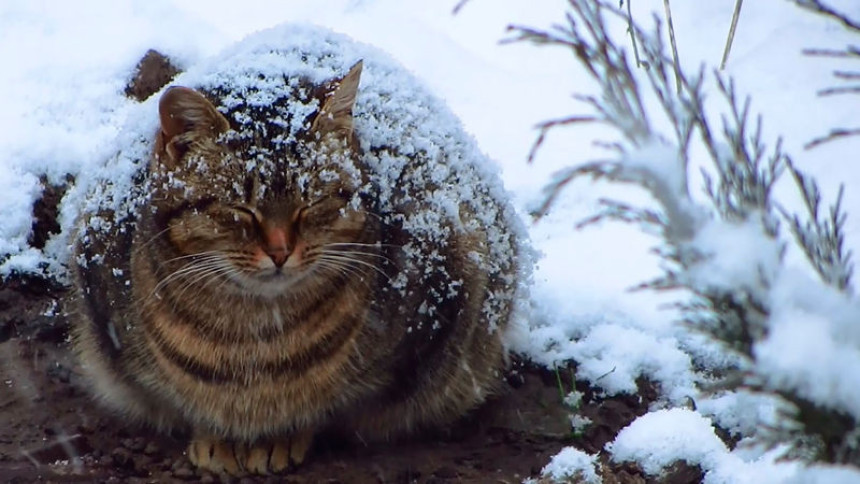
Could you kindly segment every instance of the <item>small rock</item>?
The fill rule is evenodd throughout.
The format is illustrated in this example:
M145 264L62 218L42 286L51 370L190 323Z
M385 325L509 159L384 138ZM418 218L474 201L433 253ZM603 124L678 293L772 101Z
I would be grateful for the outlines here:
M173 476L179 479L186 480L190 480L196 478L195 474L190 468L186 467L182 467L173 471Z
M131 453L128 449L121 447L116 447L111 453L111 458L113 462L116 466L124 468L128 467L132 467L134 463L132 457Z
M146 439L142 437L136 437L132 439L131 438L129 443L126 447L133 451L138 452L143 451L147 443ZM126 439L127 442L130 439Z
M156 455L160 453L160 448L155 442L151 441L147 443L147 444L143 450L144 454L151 456L152 456Z
M453 467L443 466L438 469L434 472L434 476L445 479L455 479L459 477L459 473Z
M152 460L149 456L143 455L138 455L134 460L134 469L136 474L140 476L149 476L152 466Z

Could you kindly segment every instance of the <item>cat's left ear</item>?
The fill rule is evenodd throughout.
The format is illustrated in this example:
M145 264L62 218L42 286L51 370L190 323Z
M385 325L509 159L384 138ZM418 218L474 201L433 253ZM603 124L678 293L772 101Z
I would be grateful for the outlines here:
M311 133L318 133L321 138L327 134L332 133L349 139L353 132L353 117L352 112L355 102L360 80L363 65L363 61L358 61L343 78L332 83L321 108L311 126Z

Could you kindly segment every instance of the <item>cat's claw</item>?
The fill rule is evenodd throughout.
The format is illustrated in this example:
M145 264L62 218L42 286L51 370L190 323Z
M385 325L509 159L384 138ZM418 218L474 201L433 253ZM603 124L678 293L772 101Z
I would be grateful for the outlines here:
M295 433L287 439L277 441L272 445L270 453L268 455L268 466L269 472L276 473L282 472L292 466L294 467L302 464L313 440L313 433L308 431Z
M190 461L199 468L208 470L215 473L226 473L232 475L239 475L241 469L237 457L237 453L234 445L226 442L204 438L204 439L193 439L188 446L187 453Z
M251 445L240 443L233 444L214 439L204 438L198 438L191 441L188 447L187 453L190 460L195 466L216 473L224 473L236 476L247 474L254 474L263 475L283 472L288 469L302 464L313 440L313 433L309 431L295 433L288 438L268 443L256 443Z

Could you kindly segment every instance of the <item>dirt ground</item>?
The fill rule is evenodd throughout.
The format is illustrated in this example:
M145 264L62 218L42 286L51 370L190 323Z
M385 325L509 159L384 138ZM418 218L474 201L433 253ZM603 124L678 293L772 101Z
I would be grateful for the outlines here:
M36 277L14 277L0 283L0 483L49 482L129 482L133 483L200 482L370 483L379 484L518 483L529 477L539 478L542 467L565 446L571 445L590 453L601 452L604 483L700 483L701 470L680 463L659 479L649 479L634 465L609 463L602 452L603 446L636 417L643 414L656 396L655 388L642 381L640 394L601 399L583 382L576 382L576 389L585 395L576 413L593 422L583 433L573 434L570 423L571 410L563 406L560 385L570 392L569 368L558 373L517 360L508 372L503 393L453 427L400 442L369 446L319 437L306 464L284 476L228 478L195 471L184 454L185 436L159 435L145 428L134 427L99 408L85 391L78 365L70 351L68 318L63 314L67 289ZM165 58L151 51L141 62L136 77L130 81L127 94L134 99L143 100L171 80L176 71ZM30 245L39 248L59 228L56 222L57 206L63 189L46 185L42 198L34 206L34 222Z

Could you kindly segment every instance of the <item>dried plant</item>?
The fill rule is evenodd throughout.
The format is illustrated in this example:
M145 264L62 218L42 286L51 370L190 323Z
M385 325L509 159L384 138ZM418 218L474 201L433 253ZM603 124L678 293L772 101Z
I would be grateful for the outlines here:
M768 149L762 137L762 119L751 114L751 100L739 96L734 83L717 72L707 76L703 68L691 76L683 73L661 42L661 19L654 17L655 30L645 33L627 13L601 0L569 0L571 10L564 24L545 30L512 25L508 41L522 41L570 49L588 74L600 85L600 94L576 96L590 107L591 113L549 121L538 126L539 133L530 156L531 160L550 130L587 123L602 123L614 129L619 139L595 142L609 152L607 158L589 161L563 170L548 184L542 205L534 214L538 218L549 209L560 192L574 180L584 177L637 185L648 191L659 204L659 210L645 209L614 200L601 200L601 210L578 225L582 226L608 219L634 223L661 236L662 242L657 251L665 260L663 276L640 287L656 289L686 288L696 296L684 305L686 321L735 352L744 364L724 376L723 388L753 390L781 397L791 410L792 424L776 429L762 429L758 438L769 444L789 442L795 446L795 455L831 462L858 462L856 444L858 428L856 419L842 410L824 405L801 390L772 382L756 365L755 344L767 337L772 309L771 291L781 265L786 245L793 240L807 257L824 284L850 295L852 270L851 255L844 247L844 214L841 189L835 203L823 214L820 189L811 176L802 172L783 151L779 139ZM751 226L766 248L751 269L755 277L728 286L702 276L702 267L734 248L701 244L702 234L714 229L727 231ZM790 173L806 206L806 214L793 214L772 198L774 185L786 170ZM689 175L692 146L703 147L707 157L703 171L706 205L691 197ZM636 64L632 67L625 51L615 43L608 32L610 22L626 23L636 46ZM715 85L727 108L719 126L713 126L705 109L703 92L706 85ZM785 241L780 226L786 222L793 237ZM649 112L647 100L656 99L660 112ZM668 119L668 128L659 128L657 118ZM648 69L634 69L640 62Z
M850 31L860 34L860 21L855 20L820 0L791 0L797 5L811 12L818 14L835 21ZM860 71L855 66L854 70L836 70L833 74L835 79L841 83L837 86L829 87L818 91L819 96L827 96L847 94L860 94ZM804 54L812 56L835 58L845 60L846 64L851 61L855 62L860 61L860 45L847 45L844 50L812 48L804 50ZM853 136L860 135L860 127L846 128L840 127L831 129L828 133L817 137L805 145L805 148L810 149L825 143Z

